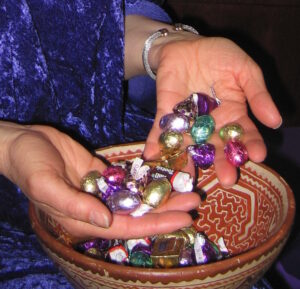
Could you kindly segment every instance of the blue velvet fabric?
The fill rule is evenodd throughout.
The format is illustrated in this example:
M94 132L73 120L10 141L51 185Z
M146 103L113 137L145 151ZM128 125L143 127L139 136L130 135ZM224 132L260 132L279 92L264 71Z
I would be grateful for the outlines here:
M1 0L0 5L0 119L23 123L37 123L51 125L67 133L90 149L116 143L145 139L152 124L155 107L155 83L148 77L137 77L128 83L129 94L124 90L127 86L124 82L123 54L124 50L124 10L129 14L139 14L163 21L169 21L168 16L158 7L150 2L135 0L93 0ZM20 190L0 175L0 288L73 288L43 252L30 226L27 215L28 202Z

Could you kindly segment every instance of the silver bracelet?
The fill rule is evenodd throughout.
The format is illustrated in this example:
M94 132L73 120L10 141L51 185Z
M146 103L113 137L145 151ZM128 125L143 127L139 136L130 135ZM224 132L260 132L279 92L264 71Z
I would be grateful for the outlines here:
M152 70L149 64L149 52L151 48L153 43L157 38L164 37L168 36L169 32L169 30L165 28L164 28L157 31L147 38L144 45L142 56L144 67L146 71L151 78L155 80L156 79L156 75L155 74ZM174 30L177 31L186 31L199 35L199 34L196 29L188 25L182 24L177 22L174 26Z

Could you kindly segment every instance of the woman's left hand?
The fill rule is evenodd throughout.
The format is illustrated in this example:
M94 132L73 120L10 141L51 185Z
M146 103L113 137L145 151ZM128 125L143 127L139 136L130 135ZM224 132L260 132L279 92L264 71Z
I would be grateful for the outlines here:
M224 150L224 145L217 133L222 126L232 122L239 123L245 131L243 141L247 148L250 160L257 162L263 161L266 156L266 147L262 137L247 113L247 103L258 120L268 127L276 128L281 125L282 119L265 85L261 69L244 51L231 41L225 38L196 36L190 33L184 33L181 40L180 36L166 44L162 44L154 49L151 56L157 63L157 111L153 127L148 137L144 154L147 159L159 154L158 138L162 131L159 127L159 122L162 116L172 112L174 106L189 96L192 92L203 92L211 96L211 86L222 104L211 113L216 123L216 131L208 142L215 144L216 149L215 166L216 173L221 183L227 187L233 185L237 179L237 169L225 159ZM187 142L192 143L191 137Z

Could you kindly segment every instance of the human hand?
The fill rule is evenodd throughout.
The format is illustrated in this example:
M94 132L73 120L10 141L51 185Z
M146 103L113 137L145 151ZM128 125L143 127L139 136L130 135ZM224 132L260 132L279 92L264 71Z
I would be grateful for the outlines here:
M245 131L243 141L247 148L250 160L257 162L263 161L266 155L266 147L262 137L247 113L247 102L257 119L267 126L273 128L279 127L282 121L281 117L266 88L261 70L255 62L241 49L231 41L224 38L212 37L208 38L196 36L190 33L173 36L174 39L170 38L169 43L161 43L153 47L152 56L152 68L157 69L157 111L153 127L148 137L144 154L147 159L159 155L158 139L161 132L159 125L160 118L164 115L172 112L173 107L194 92L203 92L211 96L210 88L213 86L217 96L221 101L221 105L211 113L216 123L216 131L208 142L215 144L216 154L214 163L217 176L222 185L229 187L237 181L237 170L225 159L224 150L224 145L217 133L222 126L232 122L239 123ZM186 144L192 143L191 138L186 138Z
M93 156L79 144L69 137L53 128L44 126L22 126L6 122L1 122L0 127L1 142L0 171L20 188L35 205L47 213L61 224L72 236L84 239L95 237L110 238L132 238L173 231L182 227L191 225L192 221L186 211L194 208L199 202L198 196L194 194L185 195L185 201L183 205L182 195L173 196L167 203L154 212L138 218L128 216L112 215L106 207L96 198L80 191L80 180L88 171L97 170L101 172L105 169L105 165L97 158Z

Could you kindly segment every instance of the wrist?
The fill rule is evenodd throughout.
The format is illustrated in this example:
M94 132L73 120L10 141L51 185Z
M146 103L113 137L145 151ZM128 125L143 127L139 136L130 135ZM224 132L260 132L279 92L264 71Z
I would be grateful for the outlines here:
M186 31L173 31L173 26L169 31L167 36L165 37L161 37L155 40L151 46L149 53L148 59L151 70L155 73L157 72L161 58L162 52L167 45L169 44L180 41L194 41L198 40L203 37L199 35L191 33L192 32ZM145 69L144 68L144 73L146 73Z
M0 150L0 173L4 175L10 179L9 173L10 169L10 166L9 155L12 145L17 138L26 131L29 129L26 126L13 123L4 121L0 121L0 141L1 139L0 145L1 149Z

